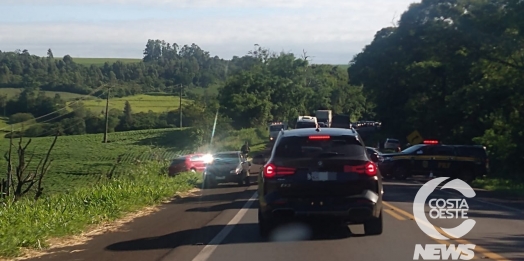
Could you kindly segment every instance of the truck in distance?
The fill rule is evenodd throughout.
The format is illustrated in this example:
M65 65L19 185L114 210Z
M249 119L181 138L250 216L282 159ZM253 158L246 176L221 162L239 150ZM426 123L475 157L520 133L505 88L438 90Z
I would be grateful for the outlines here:
M332 110L317 110L315 114L315 115L317 119L318 123L324 123L327 127L331 127L332 121Z
M270 142L274 142L278 136L279 132L282 130L287 130L288 128L287 123L279 122L270 122L268 127L269 131L269 140Z

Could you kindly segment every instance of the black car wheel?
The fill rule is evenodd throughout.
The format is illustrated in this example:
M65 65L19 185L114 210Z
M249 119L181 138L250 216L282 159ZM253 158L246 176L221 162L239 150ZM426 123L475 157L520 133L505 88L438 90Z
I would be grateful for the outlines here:
M405 167L401 167L403 166L396 168L395 175L394 173L395 179L400 180L406 180L407 176L408 176L408 172Z
M206 189L213 188L217 186L217 183L215 181L208 177L205 177L203 183L203 188Z
M473 172L471 170L465 169L466 170L462 170L459 176L460 179L469 184L471 184L475 178Z
M366 235L378 235L382 234L383 230L383 225L382 210L378 218L373 218L364 223L364 230Z
M245 172L244 179L244 183L246 186L250 186L251 184L249 173Z

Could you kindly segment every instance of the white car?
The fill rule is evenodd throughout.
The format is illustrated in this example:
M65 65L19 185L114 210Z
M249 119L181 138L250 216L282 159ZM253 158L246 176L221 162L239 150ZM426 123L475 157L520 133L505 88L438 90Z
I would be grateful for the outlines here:
M396 148L400 147L400 141L397 139L395 139L387 138L384 144L384 149L398 149Z

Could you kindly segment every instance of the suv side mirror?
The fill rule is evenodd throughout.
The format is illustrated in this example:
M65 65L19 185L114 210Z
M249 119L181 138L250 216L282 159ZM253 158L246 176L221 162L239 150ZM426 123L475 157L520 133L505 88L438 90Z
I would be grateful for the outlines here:
M370 155L371 160L376 163L379 162L379 158L377 153L374 153Z
M265 155L259 154L257 155L253 158L252 163L258 165L264 165L266 162L266 160L264 156Z

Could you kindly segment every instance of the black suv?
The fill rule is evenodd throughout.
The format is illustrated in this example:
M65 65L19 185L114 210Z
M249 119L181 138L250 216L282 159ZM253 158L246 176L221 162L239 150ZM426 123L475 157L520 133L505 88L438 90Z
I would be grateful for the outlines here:
M376 164L378 158L374 155L369 155L360 136L354 129L328 128L322 129L306 128L286 131L282 131L275 143L267 163L263 155L257 155L253 160L253 164L266 164L258 178L258 189L259 205L258 216L260 233L263 237L268 236L270 231L282 221L302 217L327 217L336 221L354 224L363 224L366 235L380 235L383 229L382 216L382 197L383 191L380 173Z
M488 174L489 168L489 161L487 156L486 147L479 145L444 145L436 140L426 140L421 144L414 145L398 153L392 153L382 154L384 159L379 166L383 175L387 178L394 177L397 179L404 179L416 175L428 175L432 172L434 176L445 176L455 178L459 178L470 184L475 179Z

